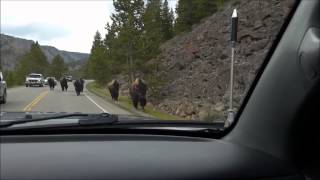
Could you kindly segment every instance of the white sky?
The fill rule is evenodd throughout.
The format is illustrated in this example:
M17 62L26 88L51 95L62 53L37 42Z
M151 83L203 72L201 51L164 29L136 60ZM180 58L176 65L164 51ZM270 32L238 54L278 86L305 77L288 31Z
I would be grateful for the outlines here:
M62 50L81 52L89 53L90 51L94 35L97 30L104 36L106 32L104 28L106 24L110 19L109 17L113 11L113 4L112 0L84 0L80 1L72 0L58 0L54 1L50 0L36 0L32 1L28 0L1 0L1 33L32 40L37 41L42 45L50 45ZM172 8L175 8L176 0L169 0L169 3Z

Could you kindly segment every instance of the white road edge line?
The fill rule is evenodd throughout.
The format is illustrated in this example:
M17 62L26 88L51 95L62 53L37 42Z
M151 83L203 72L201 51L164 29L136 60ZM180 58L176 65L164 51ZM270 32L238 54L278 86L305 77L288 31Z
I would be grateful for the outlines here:
M108 111L103 108L98 104L90 97L85 93L83 94L94 104L101 110L105 113L110 113Z

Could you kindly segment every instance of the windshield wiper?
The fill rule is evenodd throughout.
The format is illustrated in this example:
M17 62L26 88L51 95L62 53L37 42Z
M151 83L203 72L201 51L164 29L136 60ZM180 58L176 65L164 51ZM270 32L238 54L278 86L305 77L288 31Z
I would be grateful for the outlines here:
M96 114L88 114L74 113L70 113L72 114L67 114L51 116L44 117L38 118L33 118L29 116L28 117L27 119L18 120L12 121L0 121L0 128L4 128L12 126L18 124L30 123L32 122L47 121L57 119L72 117L84 117L86 118L79 119L78 124L87 126L90 125L97 125L112 124L118 122L118 116L116 115L106 113Z

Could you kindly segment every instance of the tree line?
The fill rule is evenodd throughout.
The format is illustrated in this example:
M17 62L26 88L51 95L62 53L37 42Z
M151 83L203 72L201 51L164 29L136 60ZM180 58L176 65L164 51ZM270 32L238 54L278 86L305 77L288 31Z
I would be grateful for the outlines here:
M124 73L128 75L130 81L132 81L136 73L152 74L153 69L149 67L147 62L157 56L160 52L159 48L162 43L183 32L191 30L192 25L199 23L201 19L210 15L217 11L218 6L222 4L224 0L179 0L177 5L175 11L169 7L168 0L113 0L115 12L111 16L111 23L106 24L107 33L104 38L98 31L95 33L89 59L84 69L86 76L93 78L101 84L105 84L115 74Z
M18 85L24 84L26 75L30 74L31 73L40 73L44 75L45 76L51 76L55 77L59 79L68 72L68 66L64 63L64 59L59 55L57 55L53 58L51 63L49 63L47 58L43 52L42 51L38 42L34 42L31 46L29 51L20 58L14 70L10 71L5 71L6 80L9 86Z

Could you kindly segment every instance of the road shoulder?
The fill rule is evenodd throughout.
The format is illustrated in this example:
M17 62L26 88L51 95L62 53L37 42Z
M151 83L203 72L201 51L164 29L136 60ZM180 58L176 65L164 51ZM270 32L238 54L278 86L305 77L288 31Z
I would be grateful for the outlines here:
M127 97L121 96L119 97L119 101L116 102L112 100L107 90L97 86L98 85L94 82L89 82L91 83L86 84L86 88L89 92L98 96L107 102L112 104L118 107L130 112L135 115L153 118L157 119L168 120L177 120L182 119L182 118L168 114L158 111L151 109L153 108L147 107L145 108L145 112L143 112L134 108L133 107L129 98Z

